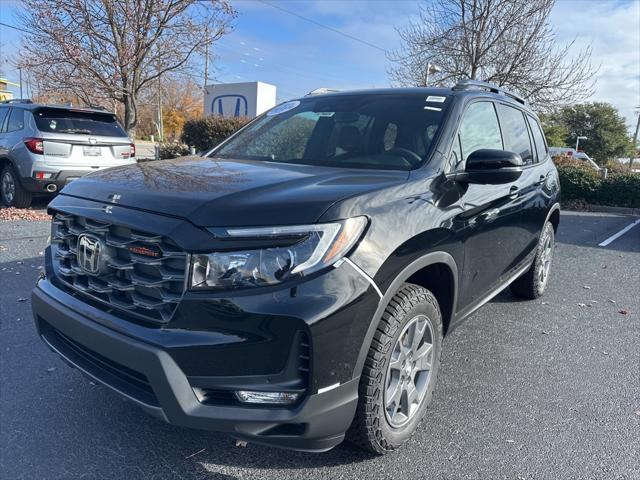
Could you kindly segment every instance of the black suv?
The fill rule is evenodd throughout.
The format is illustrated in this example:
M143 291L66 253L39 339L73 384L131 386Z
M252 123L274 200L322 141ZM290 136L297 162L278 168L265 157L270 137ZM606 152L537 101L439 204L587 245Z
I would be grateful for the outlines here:
M257 118L205 156L132 165L96 172L69 184L49 206L53 219L50 247L46 249L46 273L35 288L32 301L37 329L46 344L71 364L162 419L182 426L223 431L243 440L299 450L327 451L347 438L379 454L398 448L416 429L434 393L444 335L509 284L518 297L532 299L542 295L547 283L559 219L559 183L538 119L523 100L490 84L468 80L451 88L390 89L312 95L280 105Z

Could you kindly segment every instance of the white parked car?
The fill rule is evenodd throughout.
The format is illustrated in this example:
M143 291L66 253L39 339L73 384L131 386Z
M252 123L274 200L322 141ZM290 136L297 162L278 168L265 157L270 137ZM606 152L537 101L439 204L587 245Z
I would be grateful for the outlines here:
M552 157L561 156L568 156L587 163L592 168L597 171L601 171L601 167L596 164L594 160L585 153L581 151L577 151L573 148L559 147L549 147L549 152Z

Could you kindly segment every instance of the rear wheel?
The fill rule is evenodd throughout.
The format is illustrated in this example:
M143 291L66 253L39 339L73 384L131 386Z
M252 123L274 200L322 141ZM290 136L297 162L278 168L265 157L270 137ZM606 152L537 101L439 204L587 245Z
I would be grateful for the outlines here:
M348 440L364 449L380 454L397 449L411 437L417 428L433 395L440 358L443 331L441 315L437 301L430 291L414 284L405 284L391 300L384 313L370 347L360 381L358 406L354 420L347 434Z
M2 170L0 177L0 196L4 204L10 207L25 208L31 205L32 198L32 194L23 188L13 167L7 164Z
M545 291L550 273L554 250L555 240L553 225L548 221L544 227L539 240L535 258L533 263L530 269L512 283L510 287L513 294L521 298L528 299L535 299L541 296Z

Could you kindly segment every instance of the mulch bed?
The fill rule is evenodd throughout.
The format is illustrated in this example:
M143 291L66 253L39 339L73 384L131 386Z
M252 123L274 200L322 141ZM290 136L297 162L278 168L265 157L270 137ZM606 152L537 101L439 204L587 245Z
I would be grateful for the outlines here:
M15 221L21 220L24 221L49 221L50 217L45 210L19 209L12 207L0 209L0 222Z

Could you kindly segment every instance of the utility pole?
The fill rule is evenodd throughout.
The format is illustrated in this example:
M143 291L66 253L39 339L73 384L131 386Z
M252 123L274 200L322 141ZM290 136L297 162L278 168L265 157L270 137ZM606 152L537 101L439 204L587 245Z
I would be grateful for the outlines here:
M161 89L161 85L160 76L158 76L158 83L157 98L158 106L157 104L158 112L158 125L159 141L162 142L164 141L164 134L163 123L162 112Z
M19 74L20 92L20 97L21 99L24 98L23 95L22 74L22 70L23 69L19 68Z

